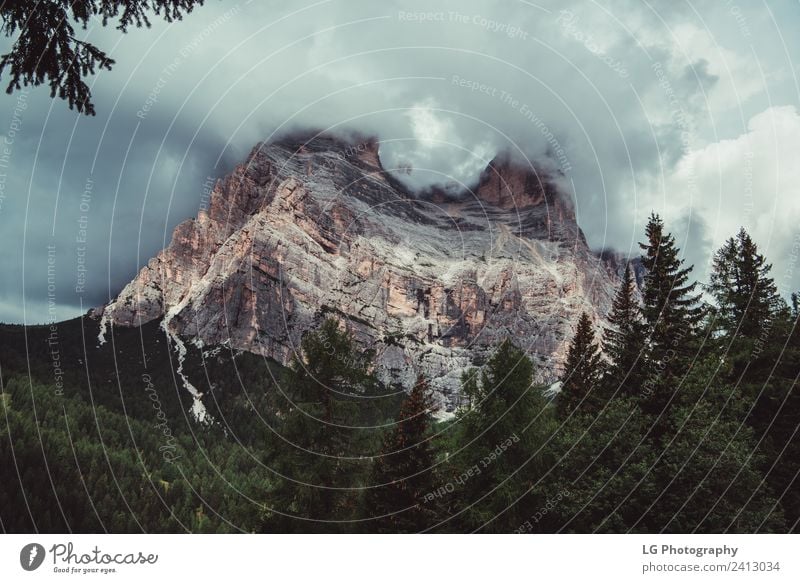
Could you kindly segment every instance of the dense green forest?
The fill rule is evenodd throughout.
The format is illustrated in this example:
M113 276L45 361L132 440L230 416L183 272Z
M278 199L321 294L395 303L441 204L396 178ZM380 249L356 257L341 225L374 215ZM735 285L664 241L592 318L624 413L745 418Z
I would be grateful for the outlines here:
M701 288L660 219L652 215L642 244L643 286L627 267L606 325L598 327L584 314L577 324L557 395L534 383L534 366L523 350L508 339L496 347L490 359L463 374L462 404L454 419L435 421L435 402L423 377L408 394L375 381L370 352L362 353L339 323L330 318L304 337L298 359L286 368L249 353L190 350L185 370L193 371L213 423L199 424L188 417L189 400L177 377L175 358L156 322L137 329L116 329L110 343L96 348L97 322L87 317L48 327L0 327L0 407L0 529L11 532L796 532L800 515L800 436L798 300L783 301L767 262L743 229L715 253L710 281Z

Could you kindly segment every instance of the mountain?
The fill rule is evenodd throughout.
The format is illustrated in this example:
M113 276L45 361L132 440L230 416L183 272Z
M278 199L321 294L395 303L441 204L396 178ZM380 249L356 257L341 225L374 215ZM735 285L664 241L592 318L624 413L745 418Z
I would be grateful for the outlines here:
M568 197L559 189L557 178L536 168L523 166L504 153L490 162L476 185L462 193L435 192L416 197L381 166L377 140L318 135L293 137L257 145L244 162L216 184L205 207L175 229L170 245L147 263L115 300L91 314L99 320L101 345L113 329L160 321L182 362L189 342L198 348L224 346L265 356L287 365L296 354L302 335L331 315L352 331L360 345L375 352L378 377L387 384L410 387L419 373L426 374L450 413L457 407L461 372L485 361L493 346L509 336L535 360L538 382L552 382L558 374L577 318L584 310L598 323L607 313L618 282L617 266L592 253L578 225ZM194 416L203 417L202 397L180 365L177 372L194 398Z
M174 532L650 532L789 532L797 529L798 500L790 488L797 475L797 314L776 306L769 340L754 357L752 338L727 335L717 322L736 322L731 312L688 334L704 351L675 357L691 363L682 379L660 375L612 395L603 391L578 414L546 403L560 388L555 380L579 313L585 309L600 326L625 266L631 264L641 282L642 264L612 251L591 253L556 177L499 154L472 187L460 193L449 187L413 194L381 167L377 141L327 137L285 139L257 146L243 164L218 184L196 219L179 225L172 240L109 305L72 320L34 326L0 325L0 470L0 531L21 533ZM353 332L364 350L374 350L383 384L345 373L316 346L308 368L321 375L337 368L331 388L287 367L305 330L329 333L342 358L354 358L350 344L319 322L331 316ZM492 387L472 385L470 415L431 424L422 386L413 399L400 390L418 370L428 375L447 411L459 404L459 372L481 362ZM650 397L652 389L674 392L668 406L653 415ZM660 370L650 354L644 354L633 372ZM512 345L497 343L508 336L534 358L535 367ZM533 370L548 390L531 390ZM730 362L720 369L719 352Z

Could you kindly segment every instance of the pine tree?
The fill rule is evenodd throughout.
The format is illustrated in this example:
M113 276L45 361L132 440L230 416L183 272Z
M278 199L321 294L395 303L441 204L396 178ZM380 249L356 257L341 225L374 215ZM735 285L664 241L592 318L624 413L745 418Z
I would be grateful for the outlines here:
M637 526L644 526L646 532L660 532L683 533L689 532L710 533L730 532L743 533L784 531L786 527L782 513L770 488L764 484L763 457L755 447L756 442L752 430L737 420L728 419L710 402L702 400L688 405L680 404L670 410L669 446L664 448L648 476L653 482L655 493L647 510L637 521ZM708 380L701 380L702 386L708 387Z
M362 442L363 432L353 426L357 424L360 403L366 401L357 397L371 388L375 381L369 372L370 355L357 350L352 336L340 327L336 320L328 318L318 330L306 333L301 344L302 351L288 372L284 390L288 399L281 426L281 435L286 443L285 452L276 462L278 472L283 475L269 490L263 530L268 531L335 531L339 526L336 522L355 518L357 503L354 487L367 465L357 460L367 455ZM293 520L293 515L310 520L304 521Z
M599 393L600 363L599 349L596 343L593 327L589 317L584 311L579 319L575 334L570 345L566 361L564 373L561 380L562 384L558 399L559 411L564 418L574 411L579 410L586 412L595 411L602 407L602 399Z
M678 388L680 378L690 365L698 325L703 317L703 311L699 304L699 296L695 294L696 282L688 283L692 267L683 267L683 261L679 256L679 250L672 235L664 232L664 224L657 214L652 214L646 228L647 243L639 243L643 251L642 264L647 271L643 292L642 313L645 325L648 355L642 371L646 377L642 392L650 410L661 411Z
M647 508L651 501L663 489L650 478L650 469L657 456L653 449L653 443L646 438L650 423L650 416L642 415L635 399L623 396L613 399L599 414L583 414L583 407L565 420L553 437L552 446L557 462L545 479L546 499L554 501L547 513L538 513L532 522L539 532L599 533L627 533Z
M301 355L292 363L292 385L299 401L317 403L321 405L323 419L329 423L333 420L335 404L341 397L363 391L365 386L374 382L368 371L371 363L371 354L357 350L352 337L347 331L340 329L339 324L334 318L327 318L316 332L305 334L301 342Z
M778 293L775 283L770 274L771 267L743 227L735 237L728 239L714 256L708 289L715 301L713 323L716 335L715 349L724 356L726 379L742 389L745 400L753 406L749 420L760 436L772 422L774 413L779 409L777 395L784 395L790 379L780 378L783 367L777 365L791 353L784 344L789 332L790 311Z
M796 479L796 461L800 447L800 439L796 431L800 417L800 391L797 384L797 372L800 368L800 349L796 325L798 310L797 296L793 294L790 306L781 298L771 274L771 267L745 230L741 229L735 238L730 238L715 254L709 289L716 303L714 323L719 335L717 350L724 355L727 366L727 380L739 387L749 411L747 422L752 428L759 443L758 453L762 460L761 470L767 472L766 479L774 494L781 497L781 504L788 523L793 524L800 515L800 497L792 486Z
M540 386L533 385L533 365L525 353L508 340L504 340L480 372L473 370L463 376L462 381L470 397L471 406L460 413L458 420L458 453L451 457L451 479L446 485L456 486L449 512L453 518L446 526L460 532L478 530L482 532L512 532L529 518L542 503L531 490L536 477L543 473L548 455L543 446L552 430L552 419Z
M604 390L609 396L615 394L619 388L626 394L634 393L639 387L641 380L639 359L643 357L644 338L639 306L634 296L634 281L629 262L628 263L607 319L610 325L603 333L603 346L604 352L609 361L604 374Z
M743 227L735 238L731 238L715 253L708 290L713 296L717 304L718 326L729 336L735 335L746 338L756 338L762 331L766 322L771 321L782 302L774 282L770 276L771 266L759 252L757 246Z
M369 529L384 532L418 532L431 525L435 512L430 494L434 491L433 469L435 456L428 432L431 422L431 415L434 405L427 381L421 376L401 406L395 429L387 435L380 453L374 461L370 485L383 485L368 489L365 495L366 514L370 517L382 517L371 523Z

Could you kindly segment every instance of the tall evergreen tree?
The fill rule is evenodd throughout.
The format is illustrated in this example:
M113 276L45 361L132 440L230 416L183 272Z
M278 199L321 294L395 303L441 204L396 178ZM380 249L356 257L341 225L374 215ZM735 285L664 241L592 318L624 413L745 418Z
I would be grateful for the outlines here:
M639 387L641 380L639 359L643 360L644 336L639 306L634 295L635 284L629 262L625 269L621 283L612 305L612 309L607 318L610 326L605 329L603 335L603 350L610 363L606 366L603 385L607 394L613 394L620 388L622 393L634 393Z
M370 524L369 530L385 532L417 532L431 525L435 512L430 494L434 491L433 469L435 456L429 431L434 404L427 381L421 376L403 403L400 410L395 428L385 438L381 452L375 459L370 484L380 486L368 489L365 495L366 516L371 517L382 517Z
M743 227L735 237L729 238L714 255L708 290L714 299L715 305L712 309L717 351L724 356L726 379L741 388L746 400L754 406L749 420L757 429L765 430L772 420L772 414L776 409L775 396L783 393L787 379L780 379L782 367L776 365L789 354L785 342L790 332L790 311L778 293L775 283L770 274L771 267Z
M687 369L690 362L698 325L703 316L703 311L699 304L699 295L695 294L697 283L688 281L693 267L683 267L684 262L679 256L680 251L673 236L664 230L664 224L658 215L652 214L646 228L647 241L639 244L643 251L642 262L647 271L643 293L642 312L646 329L648 356L643 372L646 376L643 394L650 410L657 411L663 409L678 387L680 377Z
M759 252L757 246L743 227L735 237L730 237L714 256L710 281L708 289L715 299L717 307L718 326L729 336L737 335L746 338L756 338L762 331L766 322L770 322L782 303L773 279L770 276L771 266Z
M599 388L600 370L600 358L599 349L595 341L594 330L588 315L584 311L579 319L575 334L568 351L564 373L561 380L562 384L558 399L559 410L562 416L566 416L578 409L585 412L597 410L602 407L602 399Z
M301 353L292 364L292 387L300 402L313 402L321 405L321 412L326 422L330 422L333 418L336 401L349 394L363 392L366 386L373 384L374 380L369 372L371 364L371 353L358 351L351 334L340 328L338 322L333 318L327 318L317 331L306 334L301 341Z
M552 430L552 419L540 386L533 385L533 366L526 354L508 340L504 340L480 372L472 370L461 378L472 405L460 413L458 420L460 451L451 457L452 476L449 485L459 485L453 495L455 503L449 510L451 515L458 514L446 524L457 531L508 532L515 530L532 515L539 504L536 493L531 491L535 479L543 473L548 455L542 446Z
M758 451L761 467L774 494L779 496L788 524L794 524L800 516L800 495L795 494L796 466L788 460L797 459L800 443L797 428L800 421L800 390L796 379L800 366L800 349L796 324L798 310L797 297L793 295L791 307L781 298L771 274L771 267L745 230L741 229L735 238L729 239L715 254L709 289L716 303L714 324L719 335L717 350L726 357L728 381L738 387L749 410L747 420L760 444Z
M288 450L276 463L278 472L283 475L269 490L267 504L270 508L265 517L264 531L337 531L337 522L355 518L357 499L354 488L367 466L358 461L372 453L363 449L363 432L354 426L359 416L363 393L372 389L374 380L369 372L371 362L370 355L358 351L351 335L340 328L336 319L328 318L318 330L306 333L301 344L302 352L292 365L285 384L288 401L281 429ZM293 515L307 520L303 521L294 520Z

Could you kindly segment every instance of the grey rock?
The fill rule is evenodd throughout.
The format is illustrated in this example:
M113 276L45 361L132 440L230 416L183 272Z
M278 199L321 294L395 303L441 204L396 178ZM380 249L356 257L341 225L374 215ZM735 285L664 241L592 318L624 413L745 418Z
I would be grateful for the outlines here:
M495 345L508 336L535 359L537 382L552 384L560 372L577 317L585 310L599 324L609 309L618 282L619 258L599 257L589 249L570 204L549 175L499 156L487 167L476 187L458 196L433 193L424 198L415 197L380 166L377 143L324 136L313 140L287 140L255 146L247 160L214 187L207 210L176 227L170 245L149 262L113 302L97 311L106 325L134 326L162 317L169 332L203 345L224 344L288 363L297 351L303 334L331 315L339 319L363 347L376 350L376 373L385 382L410 387L419 373L428 376L446 411L452 412L458 404L461 372L486 361Z

